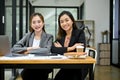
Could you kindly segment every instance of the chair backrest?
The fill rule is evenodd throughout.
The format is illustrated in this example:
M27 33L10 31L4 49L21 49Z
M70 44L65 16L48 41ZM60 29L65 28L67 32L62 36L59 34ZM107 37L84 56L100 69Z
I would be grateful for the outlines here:
M97 61L97 50L93 48L89 47L86 47L85 53L86 51L87 55L87 56L91 56L92 57ZM95 68L95 63L93 66L93 72Z

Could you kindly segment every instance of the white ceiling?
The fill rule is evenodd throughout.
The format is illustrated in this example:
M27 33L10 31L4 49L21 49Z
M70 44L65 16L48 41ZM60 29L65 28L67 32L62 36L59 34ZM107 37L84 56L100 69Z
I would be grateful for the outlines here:
M85 0L29 0L32 5L35 6L75 6L73 7L77 6L77 7L81 5L84 1Z

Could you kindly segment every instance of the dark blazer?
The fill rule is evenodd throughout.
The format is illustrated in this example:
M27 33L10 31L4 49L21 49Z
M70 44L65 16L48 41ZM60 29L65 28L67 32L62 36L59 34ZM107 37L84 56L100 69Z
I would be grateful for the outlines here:
M69 47L73 46L75 43L83 43L84 44L84 48L86 45L85 34L83 30L76 29L72 31L72 35L70 40ZM55 40L57 41L63 46L61 47L55 47L54 44L52 46L51 51L54 55L54 53L61 54L65 54L63 53L67 52L67 47L64 47L65 37L67 35L65 35L59 40ZM85 51L85 47L84 49ZM75 50L74 49L74 51L75 51Z
M31 47L33 43L34 35L34 31L33 33L29 32L31 33L28 33L19 41L14 45L12 49L11 49L13 53L19 53L23 52L27 50L27 47ZM40 48L29 51L31 53L36 53L34 54L41 53L50 53L50 51L52 44L53 40L53 36L50 34L48 34L44 32L42 32L40 43L39 47L40 45Z

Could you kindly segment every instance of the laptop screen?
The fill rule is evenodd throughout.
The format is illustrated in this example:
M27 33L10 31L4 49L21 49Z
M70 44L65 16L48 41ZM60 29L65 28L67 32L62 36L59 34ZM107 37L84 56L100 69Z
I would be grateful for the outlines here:
M10 54L10 44L9 37L5 35L0 35L0 56L3 56L8 54L9 52Z

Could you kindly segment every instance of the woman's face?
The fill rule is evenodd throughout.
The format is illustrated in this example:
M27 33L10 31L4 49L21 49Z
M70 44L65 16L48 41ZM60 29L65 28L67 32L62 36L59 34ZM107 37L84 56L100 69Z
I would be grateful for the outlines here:
M60 21L60 25L63 30L68 31L72 29L72 26L73 22L69 16L65 14L62 16L61 15Z
M42 29L44 25L44 24L41 18L37 15L35 16L34 16L31 22L31 26L34 30L36 32L40 32Z

